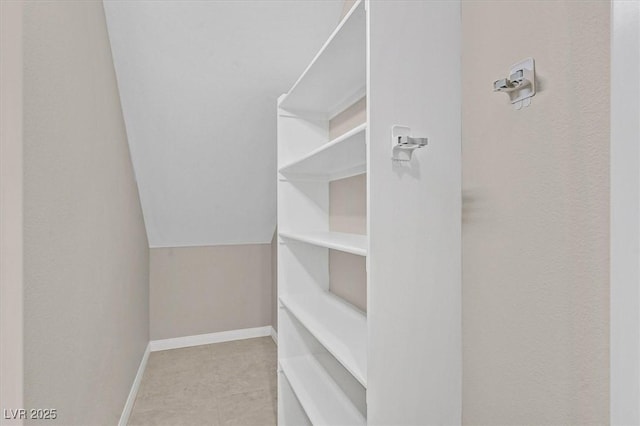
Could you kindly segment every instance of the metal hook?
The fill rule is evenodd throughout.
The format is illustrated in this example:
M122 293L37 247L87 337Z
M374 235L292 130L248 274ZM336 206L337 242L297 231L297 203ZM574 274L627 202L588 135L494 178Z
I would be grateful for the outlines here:
M493 91L507 93L511 102L517 109L530 104L530 98L535 95L535 64L533 58L528 58L510 67L510 74L508 78L500 79L493 82Z
M494 83L494 91L512 92L530 84L529 80L524 77L524 70L520 69L511 74L508 78L497 80Z
M394 125L392 128L392 159L395 161L407 161L411 160L413 151L428 145L428 138L420 138L409 136L411 129L406 126Z

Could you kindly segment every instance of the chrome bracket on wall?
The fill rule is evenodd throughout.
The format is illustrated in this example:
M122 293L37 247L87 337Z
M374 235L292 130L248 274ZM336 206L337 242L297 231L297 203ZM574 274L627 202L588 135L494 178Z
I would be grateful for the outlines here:
M391 130L392 154L392 159L395 161L410 161L414 150L424 147L428 144L428 138L418 138L410 136L411 129L408 126L394 125Z
M494 92L505 92L509 97L511 102L516 110L529 106L531 103L531 98L536 94L535 81L535 63L533 58L527 58L511 66L509 73L509 77L494 81L493 86Z

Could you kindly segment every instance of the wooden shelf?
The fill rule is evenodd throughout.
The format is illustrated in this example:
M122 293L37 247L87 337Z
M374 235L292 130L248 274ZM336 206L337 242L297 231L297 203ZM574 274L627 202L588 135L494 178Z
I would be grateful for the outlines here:
M345 368L366 388L366 353L367 323L365 314L346 302L328 292L320 292L311 294L288 294L280 296L280 302Z
M367 256L367 249L368 239L366 235L332 232L312 232L298 233L283 231L278 233L281 238L294 240L318 246L341 251L362 256Z
M320 113L326 118L330 118L365 95L366 83L366 17L363 0L360 0L351 10L332 34L328 40L281 102L280 107L288 111L302 113L307 112Z
M312 355L308 355L280 360L280 365L295 394L312 424L317 425L366 425L366 420L325 370L318 360Z
M331 181L361 174L366 172L366 124L362 124L348 132L322 146L303 157L280 168L279 172L290 179L314 179Z

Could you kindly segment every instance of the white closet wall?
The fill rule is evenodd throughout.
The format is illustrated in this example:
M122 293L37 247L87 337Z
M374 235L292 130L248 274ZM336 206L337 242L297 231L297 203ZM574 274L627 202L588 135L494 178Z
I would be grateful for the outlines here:
M459 424L461 420L461 137L460 102L460 3L456 1L373 1L369 8L369 58L368 100L369 146L369 259L368 418L371 425L412 425ZM414 160L408 165L393 164L390 159L390 128L395 124L409 126L414 137L429 137L429 145L414 152Z

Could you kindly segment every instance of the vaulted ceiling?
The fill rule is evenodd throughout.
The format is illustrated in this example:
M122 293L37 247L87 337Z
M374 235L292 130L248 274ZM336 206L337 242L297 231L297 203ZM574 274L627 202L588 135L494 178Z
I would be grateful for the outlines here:
M271 242L276 222L276 98L288 90L336 26L343 6L343 1L276 1L272 0L230 1L141 1L105 0L105 9L123 110L149 241L150 247L170 247Z

